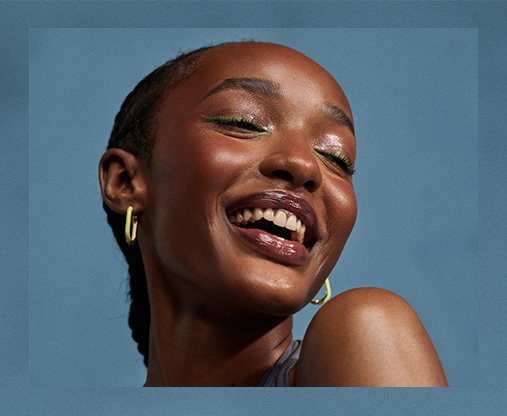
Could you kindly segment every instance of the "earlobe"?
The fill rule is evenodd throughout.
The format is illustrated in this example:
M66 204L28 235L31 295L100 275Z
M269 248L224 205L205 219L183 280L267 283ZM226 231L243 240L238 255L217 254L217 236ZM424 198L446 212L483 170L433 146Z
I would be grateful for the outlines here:
M131 153L121 149L114 148L106 151L102 157L99 164L99 180L104 203L111 209L120 214L125 215L128 206L133 206L136 213L140 213L143 209L146 196L146 186L141 164L140 159Z

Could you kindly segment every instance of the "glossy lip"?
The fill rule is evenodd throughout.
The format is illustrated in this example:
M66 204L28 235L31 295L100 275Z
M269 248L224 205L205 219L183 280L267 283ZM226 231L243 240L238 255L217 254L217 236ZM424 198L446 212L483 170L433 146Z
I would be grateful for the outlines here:
M245 245L262 255L283 264L295 266L302 266L308 263L310 259L310 252L304 245L298 242L289 240L283 240L260 229L246 229L235 226L230 222L232 228L237 234Z
M305 239L304 244L289 240L281 240L275 236L259 229L247 229L236 226L228 221L237 233L241 236L243 241L251 248L267 256L285 263L297 265L305 264L309 259L311 249L316 240L317 219L315 213L310 204L300 197L281 190L273 190L249 195L235 202L230 206L226 210L227 217L241 209L257 207L262 208L283 209L289 211L297 216L306 226Z

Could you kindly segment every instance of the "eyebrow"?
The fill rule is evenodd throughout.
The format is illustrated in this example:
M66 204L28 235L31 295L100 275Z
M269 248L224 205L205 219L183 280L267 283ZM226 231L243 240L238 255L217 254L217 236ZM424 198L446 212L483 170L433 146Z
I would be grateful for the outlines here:
M203 97L201 101L210 96L225 90L229 90L233 89L245 91L264 96L275 98L281 98L280 85L276 82L260 78L237 77L239 78L228 78L212 89ZM339 125L348 127L353 134L355 134L353 123L343 110L336 106L328 102L324 102L323 108L329 118Z
M221 91L233 89L241 90L260 95L275 98L281 98L280 90L280 86L278 83L264 79L258 78L228 78L208 92L203 98L203 100L208 97Z
M323 109L331 120L342 126L345 126L349 128L351 132L355 135L354 127L352 122L350 118L346 115L344 111L338 107L326 101L323 105Z

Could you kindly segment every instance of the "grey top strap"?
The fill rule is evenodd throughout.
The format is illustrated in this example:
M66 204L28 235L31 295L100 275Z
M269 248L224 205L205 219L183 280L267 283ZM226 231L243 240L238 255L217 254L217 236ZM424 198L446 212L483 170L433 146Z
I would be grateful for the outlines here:
M290 387L289 378L289 372L298 360L300 354L301 344L301 340L296 340L291 343L273 366L268 370L266 372L261 379L257 387Z

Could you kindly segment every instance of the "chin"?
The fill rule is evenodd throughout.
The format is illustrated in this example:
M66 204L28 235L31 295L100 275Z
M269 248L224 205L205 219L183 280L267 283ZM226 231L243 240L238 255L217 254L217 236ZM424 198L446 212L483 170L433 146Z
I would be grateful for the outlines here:
M282 317L292 315L296 313L308 303L308 293L309 289L308 285L303 285L304 277L300 276L291 276L284 276L268 280L257 277L252 278L254 284L250 286L249 297L255 309L263 314Z

